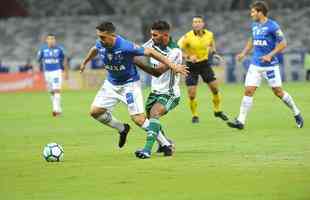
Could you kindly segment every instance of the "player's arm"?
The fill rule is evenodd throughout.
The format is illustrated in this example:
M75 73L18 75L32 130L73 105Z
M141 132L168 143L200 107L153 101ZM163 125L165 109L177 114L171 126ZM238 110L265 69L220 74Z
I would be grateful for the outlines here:
M224 62L225 62L223 57L219 54L218 53L216 50L216 48L215 39L213 38L211 43L209 51L210 51L211 57L212 58L218 59L219 61Z
M249 38L244 49L243 48L242 52L236 55L236 59L239 61L240 61L246 56L250 53L253 47L252 38Z
M165 65L174 71L174 72L179 73L180 73L186 76L189 72L186 66L181 64L176 64L172 62L166 57L161 54L155 50L151 48L145 48L144 53L145 56L148 56L153 58L157 60Z
M186 47L188 43L187 44L186 35L185 35L183 36L179 39L177 45L178 43L178 45L182 51L182 55L184 60L188 62L196 63L197 61L197 56L195 55L190 55L187 51Z
M65 55L64 57L63 63L64 69L64 79L67 80L68 80L69 76L69 68L68 59Z
M285 40L282 41L276 45L276 46L270 53L266 55L261 57L262 60L268 62L270 62L275 55L283 51L287 46L287 44Z
M41 48L37 53L36 58L37 62L38 63L34 65L34 70L33 68L34 72L40 72L40 67L42 63L43 55Z
M80 72L83 72L84 71L87 64L91 59L95 58L98 53L98 51L96 47L92 47L89 51L85 58L83 60L80 66Z
M281 52L287 47L287 43L283 33L279 27L277 25L276 28L273 34L275 36L277 43L275 47L271 52L266 55L262 56L261 58L263 61L270 62L275 55Z
M142 59L138 58L139 57L134 57L134 63L141 69L145 72L152 75L153 76L158 77L169 69L169 67L163 64L160 64L157 68L153 68L143 62Z

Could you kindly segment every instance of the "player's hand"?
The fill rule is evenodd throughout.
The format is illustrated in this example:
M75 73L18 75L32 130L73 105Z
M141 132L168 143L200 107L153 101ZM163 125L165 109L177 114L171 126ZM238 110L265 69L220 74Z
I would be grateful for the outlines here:
M180 73L185 76L187 76L189 72L188 69L189 68L185 65L180 64L176 64L172 63L171 68L175 73Z
M272 56L268 54L266 55L261 57L260 59L264 62L270 62L272 60Z
M214 54L213 57L214 58L218 60L220 62L218 63L225 64L225 59L221 56L218 54Z
M235 59L240 62L241 61L245 58L246 55L244 53L240 53L236 55Z
M81 73L85 70L86 66L83 62L80 66L80 73Z
M187 57L186 61L193 63L196 63L197 61L197 56L195 55L191 55Z

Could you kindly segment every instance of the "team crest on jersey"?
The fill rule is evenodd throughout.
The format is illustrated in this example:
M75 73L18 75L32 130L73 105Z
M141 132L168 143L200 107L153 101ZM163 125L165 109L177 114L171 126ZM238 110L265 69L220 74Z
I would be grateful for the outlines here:
M108 60L111 61L113 57L114 56L110 53L108 53L107 56Z
M276 32L277 36L280 37L284 37L284 34L283 33L279 28Z

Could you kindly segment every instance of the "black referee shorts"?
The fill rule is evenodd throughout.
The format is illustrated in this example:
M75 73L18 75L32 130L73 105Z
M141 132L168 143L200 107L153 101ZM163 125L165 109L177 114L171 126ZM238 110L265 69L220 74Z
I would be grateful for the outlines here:
M203 61L196 63L187 62L186 64L189 68L189 73L187 77L186 78L186 85L189 86L194 86L198 84L199 75L200 75L205 83L209 83L215 80L216 80L216 78L213 70L211 67L211 63L206 60L204 61Z

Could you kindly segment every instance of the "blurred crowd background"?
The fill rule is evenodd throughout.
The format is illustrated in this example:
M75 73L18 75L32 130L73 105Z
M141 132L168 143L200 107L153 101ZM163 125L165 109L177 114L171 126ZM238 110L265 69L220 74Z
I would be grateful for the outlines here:
M248 64L248 59L239 64L235 62L234 55L243 48L249 35L251 20L249 16L249 5L254 1L250 0L156 0L152 1L146 0L39 0L1 0L0 13L0 73L11 73L29 71L36 63L36 53L39 47L44 41L44 36L48 33L54 33L59 43L64 46L69 60L70 69L75 70L89 49L94 45L96 37L95 27L101 20L109 20L115 23L118 33L140 45L149 39L149 27L154 19L163 19L169 21L172 27L171 33L175 40L191 29L192 16L199 15L205 16L207 28L214 32L218 52L224 56L226 61L223 65L223 79L227 82L241 81ZM283 79L290 81L302 81L306 79L309 66L306 59L310 50L310 0L266 0L271 9L269 16L279 22L288 42L288 47L283 56ZM100 68L100 61L94 61L89 68Z

